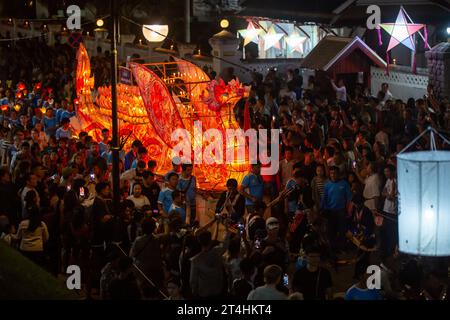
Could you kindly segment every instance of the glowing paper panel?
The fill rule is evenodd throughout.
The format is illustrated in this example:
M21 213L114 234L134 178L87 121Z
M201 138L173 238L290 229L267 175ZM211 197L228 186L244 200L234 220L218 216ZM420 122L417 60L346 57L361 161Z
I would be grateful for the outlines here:
M430 256L450 256L450 198L449 194L450 186L450 151L421 151L417 152L402 153L397 156L398 170L399 214L399 248L401 252L417 255Z
M264 50L268 50L273 47L280 49L280 42L281 38L285 35L282 33L277 33L274 28L275 27L271 26L264 37Z
M157 75L143 66L135 63L131 63L130 66L142 97L149 119L160 138L171 147L176 144L171 141L171 134L177 129L183 129L184 127L182 121L172 97L164 83Z
M286 41L292 53L296 51L300 53L303 53L303 45L304 43L307 39L307 37L300 36L300 34L296 31L295 30L292 34L285 38Z
M261 29L257 28L255 28L254 24L250 21L247 27L247 29L242 29L238 31L244 39L244 46L245 46L251 42L258 44L259 39L258 38L258 37L262 31Z
M416 49L413 36L417 33L423 40L425 44L425 49L429 48L427 40L427 32L426 25L413 23L411 19L403 7L401 7L399 12L395 23L384 23L377 26L379 42L380 46L382 45L381 29L385 30L390 36L390 40L388 46L386 50L386 61L389 66L389 52L394 48L400 44L402 44L408 48L415 53ZM416 70L416 58L414 53L413 65L412 69L414 73ZM425 31L423 36L420 31L422 29Z

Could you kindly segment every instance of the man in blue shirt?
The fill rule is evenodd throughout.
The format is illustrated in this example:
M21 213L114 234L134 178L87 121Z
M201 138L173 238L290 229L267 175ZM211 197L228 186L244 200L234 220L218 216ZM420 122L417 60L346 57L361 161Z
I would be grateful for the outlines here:
M298 208L300 194L301 186L304 184L302 180L304 179L300 170L296 170L292 178L287 181L285 188L286 191L289 191L289 195L285 199L285 208L287 211L288 217L292 218L295 214Z
M70 118L76 115L76 112L75 112L72 104L68 104L67 109L63 110L61 114L61 120L65 118Z
M348 289L345 295L344 300L363 300L367 301L376 300L382 300L383 298L381 294L380 289L375 288L369 289L367 286L368 279L371 274L367 272L367 265L361 265L361 267L355 269L356 276L360 281ZM369 283L371 282L369 279ZM381 286L381 279L380 284Z
M346 207L352 198L352 194L350 186L347 181L339 179L339 167L334 166L329 169L330 179L326 184L324 188L324 193L321 202L321 206L324 211L325 216L328 220L328 227L330 235L330 242L338 248L342 248L346 229Z
M60 124L62 119L62 113L66 110L67 106L67 102L66 100L62 100L61 105L57 104L55 106L56 110L55 111L55 116L57 124Z
M167 218L169 215L170 209L173 203L172 194L176 189L178 184L178 174L174 173L170 173L168 179L168 184L167 188L162 189L160 192L158 199L158 206L160 213L160 214L163 218Z
M139 147L143 146L142 145L142 143L140 140L136 140L132 142L131 149L130 151L126 153L125 157L124 168L125 170L129 170L131 167L133 162L136 157Z
M245 203L248 213L255 213L255 202L262 202L264 193L264 183L262 178L260 174L261 172L261 165L258 161L258 163L252 165L251 171L245 176L242 182L241 187L241 193L246 199Z
M139 147L137 152L136 157L133 161L131 167L132 168L136 168L137 162L140 161L144 161L147 156L148 152L146 148L144 146L140 146L142 147Z
M180 215L181 216L181 220L183 225L187 223L186 218L186 211L183 205L182 193L178 190L174 190L172 193L172 198L173 202L169 210L169 214L172 215L175 213Z
M102 135L102 140L98 143L100 151L100 153L103 157L103 153L108 151L109 136L110 134L109 129L105 128L103 128L101 133Z
M193 164L182 164L182 170L181 174L179 178L177 189L180 190L185 199L182 199L186 201L186 205L190 205L190 221L186 222L191 224L195 221L196 215L196 177L192 175L193 169Z

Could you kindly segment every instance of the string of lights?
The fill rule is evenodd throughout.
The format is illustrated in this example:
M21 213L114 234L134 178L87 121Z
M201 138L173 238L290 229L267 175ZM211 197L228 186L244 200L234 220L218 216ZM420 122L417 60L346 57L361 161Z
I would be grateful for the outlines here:
M18 41L22 40L26 40L35 38L39 38L45 35L44 32L43 34L30 36L22 37L11 38L1 39L0 37L0 42Z
M39 38L46 35L45 34L48 32L43 31L41 34L37 35L21 37L7 38L0 38L0 42L18 41L22 40L26 40L35 38ZM97 20L102 20L107 18L111 15L107 15L97 18L93 21L92 20L85 22L80 25L82 27L89 24L96 23ZM24 19L22 20L29 21L29 19L28 19ZM55 20L53 19L48 19L51 20Z
M208 55L202 54L202 56L207 57L218 59L234 66L242 69L246 71L250 71L252 70L241 65L235 63L226 59L218 57L214 55ZM122 20L123 19L126 21L136 25L140 27L143 27L144 25L133 20L129 18L122 16ZM159 35L164 36L164 35L155 30L154 30L146 25L145 27L151 31L156 33ZM177 42L176 40L167 36L165 37L174 44ZM199 54L198 54L199 56L201 55Z

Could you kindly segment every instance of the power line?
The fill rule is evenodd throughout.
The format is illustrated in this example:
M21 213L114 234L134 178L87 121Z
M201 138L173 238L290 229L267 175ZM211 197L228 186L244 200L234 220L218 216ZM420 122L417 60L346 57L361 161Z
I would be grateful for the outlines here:
M45 32L44 34L31 36L23 37L10 38L6 39L1 39L0 37L0 42L17 41L28 39L39 38L45 36Z

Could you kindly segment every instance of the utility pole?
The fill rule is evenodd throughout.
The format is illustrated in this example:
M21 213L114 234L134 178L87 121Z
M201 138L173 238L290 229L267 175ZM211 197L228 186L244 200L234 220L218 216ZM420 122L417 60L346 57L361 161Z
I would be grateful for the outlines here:
M190 27L191 23L191 15L190 11L191 1L189 0L185 0L185 41L186 43L190 43L191 41L191 31Z
M117 98L117 65L118 57L117 46L118 38L119 18L117 4L117 0L111 0L111 7L112 27L113 29L111 43L111 82L112 108L112 176L113 206L114 214L119 215L120 197L119 155L120 146L119 141Z

